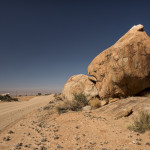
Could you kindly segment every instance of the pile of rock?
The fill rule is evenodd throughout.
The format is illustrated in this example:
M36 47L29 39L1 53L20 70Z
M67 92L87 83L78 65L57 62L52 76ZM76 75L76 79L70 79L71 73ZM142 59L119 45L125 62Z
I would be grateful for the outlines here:
M70 78L64 86L63 90L62 91L62 95L63 99L72 100L73 100L74 96L74 94L76 94L83 93L87 98L87 100L89 100L93 97L97 96L98 95L98 91L94 83L90 80L89 79L87 75L79 74L80 75L75 75Z
M64 86L62 91L62 95L64 99L71 100L73 99L73 94L82 92L87 98L89 101L93 97L99 96L101 100L102 99L111 98L117 98L137 95L137 94L150 87L150 38L143 29L143 25L134 26L121 38L112 46L105 50L97 56L93 60L88 67L88 73L90 77L83 75L76 75L71 77Z

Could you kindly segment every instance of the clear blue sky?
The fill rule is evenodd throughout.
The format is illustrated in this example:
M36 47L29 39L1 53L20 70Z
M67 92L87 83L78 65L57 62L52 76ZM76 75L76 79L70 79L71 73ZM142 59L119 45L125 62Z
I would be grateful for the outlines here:
M8 0L1 0L0 3L0 90L14 90L18 89L20 90L46 89L56 91L61 89L70 76L77 74L87 74L87 67L94 57L113 44L134 25L139 24L143 24L147 33L150 34L150 2L147 0L143 1L133 0L128 0L124 1L118 0L107 0L103 1L99 0Z

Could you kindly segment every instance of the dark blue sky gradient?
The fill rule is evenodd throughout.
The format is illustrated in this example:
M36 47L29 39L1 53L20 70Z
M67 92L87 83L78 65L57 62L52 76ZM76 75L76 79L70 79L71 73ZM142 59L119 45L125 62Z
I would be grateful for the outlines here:
M92 0L40 0L4 0L0 2L0 69L1 67L0 76L0 90L14 90L18 89L21 90L46 89L56 91L61 89L70 76L77 74L87 74L87 68L89 64L93 59L93 58L105 49L112 45L134 25L143 24L147 33L150 34L150 3L148 0L144 1L133 0L128 1L112 0L108 1Z

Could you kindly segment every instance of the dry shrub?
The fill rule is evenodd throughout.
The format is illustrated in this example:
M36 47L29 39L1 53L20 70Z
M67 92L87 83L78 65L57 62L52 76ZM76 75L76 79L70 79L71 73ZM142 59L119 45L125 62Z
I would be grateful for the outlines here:
M69 110L76 111L81 110L81 108L89 104L88 103L86 96L84 94L80 93L81 94L74 94L74 100L70 101L69 100L65 100L56 107L57 110L59 114L67 112Z
M56 107L54 105L49 103L50 104L48 104L42 108L44 109L42 110L52 110L52 108Z
M74 110L75 107L76 109L76 104L73 102L66 100L63 102L62 102L57 106L56 107L57 111L59 114L67 112L69 110Z
M94 98L89 101L89 105L94 108L98 108L101 107L101 102L97 97L95 98Z
M18 99L16 98L12 98L11 96L7 95L4 96L0 95L0 100L3 101L11 102L12 101L18 101Z
M84 106L88 105L88 101L86 97L83 93L78 93L80 94L74 94L74 100L80 108L84 107Z
M103 100L106 101L106 104L109 104L109 98L107 98Z
M139 117L135 119L133 124L128 127L128 129L136 132L143 133L146 131L149 131L150 129L150 113L142 111L142 112L139 113Z
M62 95L60 94L55 94L54 97L56 101L61 101L62 99Z

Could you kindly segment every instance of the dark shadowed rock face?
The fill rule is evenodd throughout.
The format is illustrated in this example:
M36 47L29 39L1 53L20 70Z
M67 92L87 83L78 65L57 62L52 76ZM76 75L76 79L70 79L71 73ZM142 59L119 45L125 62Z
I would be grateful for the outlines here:
M119 97L124 96L135 95L144 90L145 89L150 87L150 38L143 29L143 25L138 25L133 27L121 38L112 46L104 51L94 58L94 59L90 64L88 68L88 74L94 77L99 94L100 98L115 97Z

